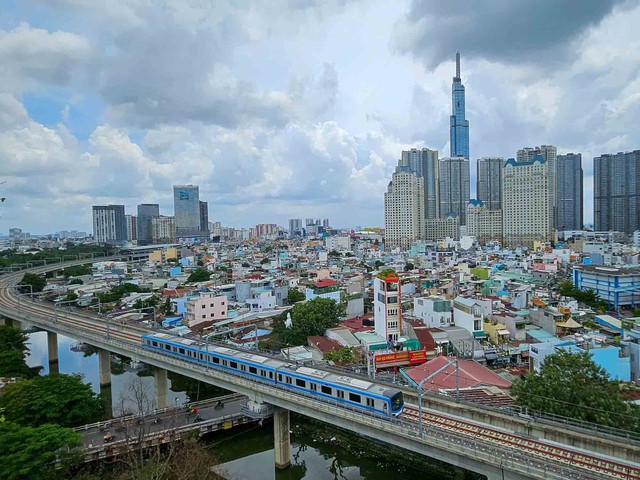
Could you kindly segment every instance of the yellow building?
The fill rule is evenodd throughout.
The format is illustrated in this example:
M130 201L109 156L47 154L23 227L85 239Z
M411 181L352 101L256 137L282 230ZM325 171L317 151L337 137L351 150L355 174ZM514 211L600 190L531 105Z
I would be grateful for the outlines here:
M498 345L510 342L509 341L510 332L507 329L506 325L498 322L488 321L483 322L483 330L493 345Z
M158 263L163 263L170 259L178 259L178 254L177 249L173 247L168 248L160 249L152 251L149 255L149 262Z

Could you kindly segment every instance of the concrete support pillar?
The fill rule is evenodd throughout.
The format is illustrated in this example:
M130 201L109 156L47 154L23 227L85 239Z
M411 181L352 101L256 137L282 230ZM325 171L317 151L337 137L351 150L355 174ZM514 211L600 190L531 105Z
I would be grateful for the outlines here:
M101 349L98 351L99 367L99 382L101 387L106 386L111 384L111 374L110 351Z
M278 407L274 411L273 423L274 425L274 442L275 464L276 468L281 469L288 468L291 464L290 430L290 418L289 411Z
M105 404L105 418L113 418L113 404L112 389L110 383L105 385L100 385L100 394L104 400Z
M22 325L20 321L16 320L9 320L10 323L11 321L10 326L12 326L14 328L22 330Z
M49 362L49 373L59 373L59 359L57 335L57 333L47 331L48 360Z
M154 368L154 375L156 395L156 409L163 409L167 407L167 395L168 387L167 374L167 370L159 368Z

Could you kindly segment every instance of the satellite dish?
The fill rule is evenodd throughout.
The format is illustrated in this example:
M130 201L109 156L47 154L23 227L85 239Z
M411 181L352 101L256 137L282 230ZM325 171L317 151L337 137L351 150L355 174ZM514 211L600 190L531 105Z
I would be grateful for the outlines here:
M474 237L470 236L463 236L460 241L460 245L463 250L468 250L473 246L474 242Z
M406 342L407 339L403 337L399 337L398 340L399 343L403 343Z

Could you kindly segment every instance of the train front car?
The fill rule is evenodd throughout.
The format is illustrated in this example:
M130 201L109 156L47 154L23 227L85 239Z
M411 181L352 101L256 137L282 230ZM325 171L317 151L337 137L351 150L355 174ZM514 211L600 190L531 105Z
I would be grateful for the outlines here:
M399 416L402 412L404 407L404 403L403 394L401 391L394 389L387 389L384 393L385 396L389 398L390 407L390 411L391 415L395 416Z

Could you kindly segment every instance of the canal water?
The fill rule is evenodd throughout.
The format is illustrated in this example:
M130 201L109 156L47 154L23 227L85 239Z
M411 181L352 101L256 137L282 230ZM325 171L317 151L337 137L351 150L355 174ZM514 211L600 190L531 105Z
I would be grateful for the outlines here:
M433 480L478 478L474 474L445 466L421 457L407 456L405 452L378 445L320 423L310 422L302 417L292 416L291 424L292 458L292 467L282 471L276 471L274 467L273 428L271 423L220 433L207 438L208 443L219 457L221 475L230 480L384 480L403 477ZM101 393L111 396L113 412L125 409L135 413L139 401L132 392L142 386L149 400L155 398L155 388L152 372L148 369L135 369L128 363L113 356L112 367L112 386ZM96 393L100 393L97 354L91 351L71 351L76 341L58 334L59 373L80 374ZM230 392L177 375L169 374L169 404L182 405L186 402L213 398ZM27 359L28 365L33 367L42 366L41 374L48 374L47 332L36 332L29 334L30 355Z

